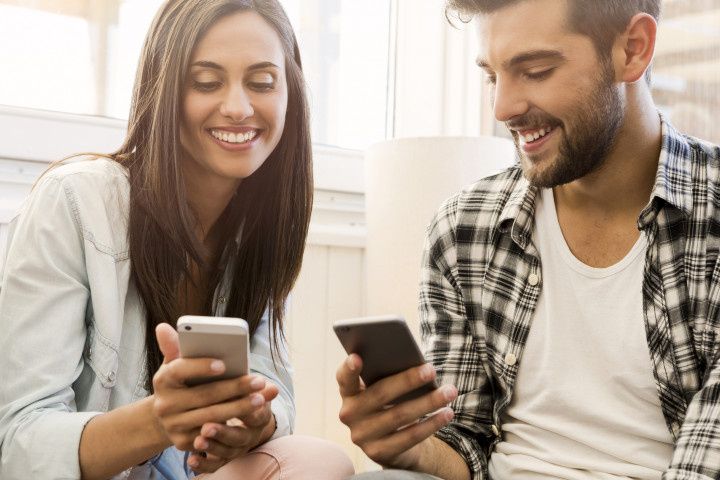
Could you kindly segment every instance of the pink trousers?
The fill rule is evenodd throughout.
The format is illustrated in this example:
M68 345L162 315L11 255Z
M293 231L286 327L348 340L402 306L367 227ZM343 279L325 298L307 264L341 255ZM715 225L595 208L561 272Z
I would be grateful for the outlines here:
M213 474L200 476L204 480L344 480L354 475L354 468L350 460L340 447L330 442L312 437L296 435L292 435L279 438L262 445L249 453L245 457L235 460L221 468Z

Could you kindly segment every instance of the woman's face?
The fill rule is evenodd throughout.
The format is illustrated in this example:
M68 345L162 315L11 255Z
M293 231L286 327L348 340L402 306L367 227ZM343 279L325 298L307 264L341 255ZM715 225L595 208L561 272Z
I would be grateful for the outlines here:
M184 88L183 115L181 126L181 143L189 155L184 164L185 175L193 181L224 190L225 185L234 188L243 179L253 174L265 161L277 145L283 132L288 99L284 57L280 39L274 29L259 15L252 11L244 11L224 17L211 27L195 48Z

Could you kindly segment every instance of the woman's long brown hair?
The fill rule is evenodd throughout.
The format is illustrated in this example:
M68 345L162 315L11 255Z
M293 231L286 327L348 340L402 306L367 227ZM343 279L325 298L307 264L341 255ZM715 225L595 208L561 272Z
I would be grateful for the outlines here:
M226 266L207 259L207 252L196 234L197 219L189 207L181 167L181 158L186 154L179 143L183 91L193 49L209 28L221 18L236 12L251 10L262 16L278 34L284 50L288 100L284 130L278 145L261 167L243 181L214 228L220 239L219 252L225 252L224 258L234 259L225 315L246 319L254 334L265 311L269 308L273 349L277 353L278 339L282 337L285 301L300 271L312 206L313 186L311 145L305 87L297 42L288 18L277 0L168 0L156 15L145 42L140 59L125 143L110 156L128 169L130 181L129 246L132 276L146 311L147 388L152 389L151 378L164 360L154 335L156 326L164 322L175 325L180 312L179 292L190 277L190 264L198 265L208 280L201 283L205 314L210 316L214 291L223 278Z

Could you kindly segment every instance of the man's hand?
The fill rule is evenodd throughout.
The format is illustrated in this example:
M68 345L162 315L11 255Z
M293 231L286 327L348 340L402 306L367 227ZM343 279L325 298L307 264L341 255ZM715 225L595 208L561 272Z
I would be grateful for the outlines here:
M432 381L437 376L432 366L428 364L413 368L381 380L366 388L360 378L363 363L359 356L354 354L349 356L337 370L337 379L342 399L342 404L339 419L350 428L352 441L357 445L374 461L384 466L404 469L419 470L421 454L424 445L435 432L450 422L453 417L453 411L445 406L457 397L457 389L449 384L421 397L388 407L394 399Z
M185 382L191 378L216 376L222 374L225 367L221 361L210 359L184 359L179 357L177 334L170 325L160 324L156 330L159 345L165 361L153 378L154 391L152 408L159 429L178 449L187 451L196 450L196 437L203 437L208 443L208 449L200 449L212 455L207 458L194 455L198 468L217 468L233 458L224 455L238 453L254 447L253 443L267 430L272 417L268 403L278 395L277 386L268 384L262 377L251 375L188 387ZM208 426L206 432L215 431L216 437L201 435L201 428L207 424L215 427ZM238 421L233 419L241 419L242 427L232 425ZM250 448L239 447L240 443ZM232 427L239 430L227 430Z

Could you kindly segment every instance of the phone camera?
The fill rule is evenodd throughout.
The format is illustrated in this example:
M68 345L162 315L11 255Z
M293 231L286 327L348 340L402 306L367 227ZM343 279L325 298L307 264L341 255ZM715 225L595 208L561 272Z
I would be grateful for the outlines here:
M184 327L186 331L188 331L192 330L192 327L188 325L187 325Z

